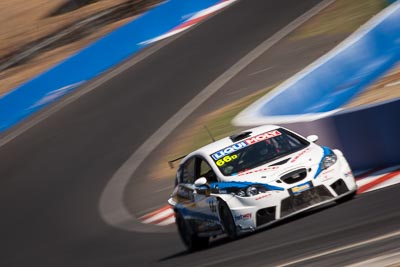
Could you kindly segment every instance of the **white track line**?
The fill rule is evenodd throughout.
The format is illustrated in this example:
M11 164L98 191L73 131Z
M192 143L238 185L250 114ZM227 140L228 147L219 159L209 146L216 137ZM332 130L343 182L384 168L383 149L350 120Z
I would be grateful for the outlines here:
M140 44L150 44L167 38L182 32L190 28L196 24L207 18L211 15L233 3L237 1L238 0L228 0L226 1L222 1L219 3L204 10L200 11L196 13L187 20L180 25L176 27L168 32L159 36L143 42Z
M175 216L169 216L174 214L174 213L173 209L169 207L166 210L166 206L141 217L139 219L141 222L146 224L151 223L161 226L164 226L175 223Z
M165 226L170 225L175 223L175 217L173 216L169 218L168 219L161 222L156 225L160 226Z
M220 10L237 1L238 0L227 0L223 1L220 1L219 3L208 8L198 12L188 20L188 21L196 19L202 17L207 16L216 12Z
M390 253L371 259L346 266L348 267L363 267L367 266L370 267L374 267L393 266L391 267L399 266L400 260L400 252L399 251ZM394 265L397 264L399 265Z
M368 192L380 189L394 185L400 183L400 174L396 176L384 182L383 182L368 190L365 192Z
M320 253L319 253L306 257L279 265L277 266L279 267L283 267L308 261L314 259L340 252L351 249L381 241L387 239L400 236L400 231L395 231L397 232L394 232L364 241L356 243L342 247L330 250Z
M370 244L381 241L387 239L400 236L400 231L394 232L364 241L356 243L346 246L330 250L299 259L284 263L280 265L275 265L281 267L288 266L317 258L331 254L343 251L349 249L356 248L361 246ZM272 248L277 249L285 245L283 244L277 244L274 246L268 246L243 252L239 252L232 256L232 255L226 258L220 255L219 259L213 260L210 259L208 262L197 266L199 267L210 266L218 265L216 264L222 265L225 263L233 260L251 256L263 253L271 249ZM307 266L305 263L301 266ZM266 266L271 266L267 264Z
M174 214L174 211L170 208L166 210L164 210L158 213L153 216L142 221L142 223L151 223L157 220L159 220L168 216Z
M399 167L400 169L400 165L398 165L396 166L390 167L376 172L369 175L369 176L357 181L357 185L360 187L370 183L377 179L378 179L384 175L385 175L398 169Z

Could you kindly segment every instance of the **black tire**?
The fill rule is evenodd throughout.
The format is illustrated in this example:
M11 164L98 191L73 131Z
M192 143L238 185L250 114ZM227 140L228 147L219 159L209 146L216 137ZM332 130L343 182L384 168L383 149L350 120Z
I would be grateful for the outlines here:
M219 213L225 233L226 233L231 240L233 240L237 238L237 232L235 222L229 207L224 201L220 200L218 203L218 209Z
M189 251L195 251L207 248L209 244L209 237L200 237L197 235L188 221L184 219L182 215L178 212L175 213L176 219L176 223L178 230L180 236L182 241Z
M336 200L336 203L339 204L352 200L355 196L357 192L357 191L353 192L352 193L340 198Z

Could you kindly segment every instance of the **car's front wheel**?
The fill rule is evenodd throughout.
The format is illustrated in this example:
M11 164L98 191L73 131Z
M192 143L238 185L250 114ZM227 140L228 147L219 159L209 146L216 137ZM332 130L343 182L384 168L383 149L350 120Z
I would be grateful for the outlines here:
M188 221L184 219L182 215L178 212L175 213L176 218L176 222L179 234L183 242L189 251L194 251L202 249L207 248L209 244L209 237L199 237L195 231L193 229Z
M222 223L224 230L228 236L232 240L237 238L237 232L235 223L232 214L228 205L224 201L220 200L218 204L219 213Z

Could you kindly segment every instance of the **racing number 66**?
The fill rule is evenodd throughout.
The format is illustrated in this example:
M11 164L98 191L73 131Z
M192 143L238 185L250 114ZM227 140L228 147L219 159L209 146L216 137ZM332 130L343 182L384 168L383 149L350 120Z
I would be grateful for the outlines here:
M226 163L230 162L231 161L237 159L237 158L239 156L235 155L230 156L228 155L224 157L225 158L220 159L217 161L216 162L217 166L221 167L222 166Z

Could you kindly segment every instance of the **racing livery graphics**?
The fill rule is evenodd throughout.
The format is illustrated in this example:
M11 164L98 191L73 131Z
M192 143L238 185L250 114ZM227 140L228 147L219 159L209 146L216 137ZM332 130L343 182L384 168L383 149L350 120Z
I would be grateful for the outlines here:
M208 245L210 237L224 234L233 239L241 234L262 228L280 220L311 209L333 202L340 202L350 199L355 195L357 188L353 174L344 156L339 150L335 150L315 144L317 137L313 136L305 138L283 127L269 125L254 128L220 140L199 149L184 157L178 168L176 178L176 186L168 202L174 210L178 231L185 245L191 250L201 249Z

